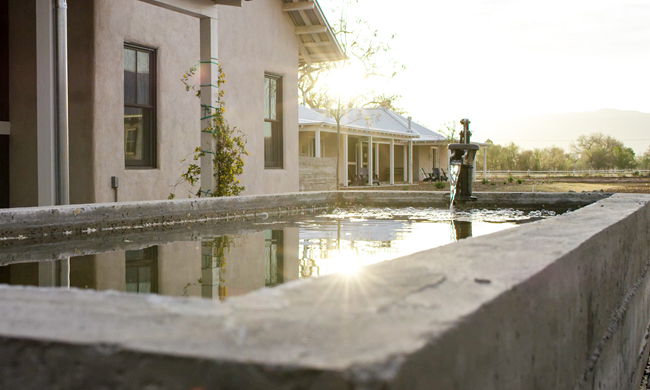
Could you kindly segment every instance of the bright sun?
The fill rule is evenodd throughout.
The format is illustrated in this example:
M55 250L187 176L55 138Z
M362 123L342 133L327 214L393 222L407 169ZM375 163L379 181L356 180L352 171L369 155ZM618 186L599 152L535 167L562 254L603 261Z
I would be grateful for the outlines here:
M330 92L335 96L339 96L342 102L347 101L365 92L367 81L364 76L364 68L359 64L349 64L347 65L336 69L325 78L325 83L328 87Z

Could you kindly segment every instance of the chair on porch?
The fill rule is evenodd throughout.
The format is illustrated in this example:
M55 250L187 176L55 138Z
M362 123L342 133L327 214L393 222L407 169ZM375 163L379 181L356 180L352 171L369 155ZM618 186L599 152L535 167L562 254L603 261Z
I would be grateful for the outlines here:
M362 179L364 184L367 183L369 183L368 176L368 168L361 168L360 171L360 175ZM380 185L379 180L377 174L374 174L373 177L372 184L376 184L375 183L379 186Z
M426 173L423 168L420 168L421 173L423 176L424 177L423 182L431 181L435 181L433 176L434 175L430 173Z
M348 171L349 185L352 186L362 186L364 183L363 178L359 175L356 174L356 170L355 167L348 167Z
M436 170L440 170L439 171L438 177L439 176L438 180L441 181L447 181L449 180L447 175L442 168L434 168L434 175L436 171Z

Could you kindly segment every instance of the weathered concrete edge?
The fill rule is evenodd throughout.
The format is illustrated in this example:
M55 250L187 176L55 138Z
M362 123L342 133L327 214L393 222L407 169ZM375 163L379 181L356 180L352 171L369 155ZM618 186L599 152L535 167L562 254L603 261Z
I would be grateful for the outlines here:
M428 330L427 342L409 354L383 358L396 365L390 376L384 378L386 366L359 364L332 376L336 369L309 365L309 358L294 361L297 366L286 365L263 356L250 359L249 368L256 367L268 374L270 383L258 388L284 388L274 381L283 373L293 378L308 378L309 388L316 388L318 373L345 388L370 388L370 382L377 383L377 387L390 383L390 388L430 388L431 380L441 381L437 388L470 388L457 384L475 385L472 380L480 381L482 388L568 388L575 380L577 388L589 388L588 383L603 383L605 388L624 388L634 374L630 368L617 371L623 361L634 362L642 345L640 341L648 325L647 310L648 291L647 276L639 278L648 261L649 220L648 197L619 195L561 219L544 221L486 237L469 240L430 253L442 256L440 264L429 264L430 270L421 267L427 262L427 251L409 257L405 263L389 262L369 268L397 271L413 269L413 263L420 263L419 273L448 272L447 281L439 288L420 291L412 295L406 309L413 310L413 300L445 305L435 301L436 297L445 299L445 287L457 283L456 293L467 290L486 289L487 295L476 296L479 300L471 311L442 327L434 326ZM530 258L540 268L525 271L530 274L521 281L511 274L512 270L482 263L489 259L486 248L503 247L508 255L515 251L524 254L531 245L542 251L538 259ZM566 345L550 336L543 314L566 320L566 311L579 323L571 325L576 337L585 338L585 345ZM231 305L241 308L260 300L255 306L260 307L272 302L270 295L285 295L292 290L302 296L305 284L276 289L233 300ZM593 335L587 343L585 335L588 331L582 309L589 307L582 291L599 292L613 295L611 300L594 297L602 305L591 325ZM512 239L532 232L539 232L547 245L549 238L567 239L560 254L553 248L531 242L512 243ZM554 351L559 351L561 360L556 364L568 368L562 382L545 386L544 378L557 377L556 372L549 374L549 363ZM534 342L532 346L523 348L513 341L496 341L490 335L499 330L512 337L518 330L522 339L531 338ZM452 273L460 266L491 281L485 288L471 280L464 282ZM551 346L537 355L538 360L548 365L526 370L530 356L523 358L536 348L543 348L545 343ZM206 303L165 301L167 306L192 307L210 310ZM454 249L475 254L475 258L466 260L453 258ZM560 229L558 223L584 229L578 234ZM228 359L220 358L220 367L235 376L237 369L228 369ZM473 364L467 359L470 354L487 360L480 364ZM593 359L580 359L579 364L570 362L575 354L583 356L584 352ZM599 279L611 273L619 277L605 283ZM640 284L631 300L626 300L632 288L641 279ZM545 311L536 314L535 308L527 308L530 300ZM197 363L214 360L210 357L194 355ZM611 265L611 254L618 252L624 255ZM47 294L27 289L27 295L35 297ZM617 311L623 316L613 324L612 319ZM626 345L625 354L619 354L618 345ZM328 278L309 283L314 285L326 283ZM613 281L623 280L620 287L613 288ZM34 354L42 353L36 340ZM445 366L445 361L457 364L457 368ZM571 244L571 238L582 237L580 242ZM171 373L165 373L164 377L179 380ZM67 292L60 297L66 301L72 292ZM630 325L643 330L639 336ZM495 380L494 373L501 373L501 380ZM440 367L431 367L432 362L441 363ZM579 284L570 283L578 276ZM436 311L433 305L425 311ZM617 364L606 364L613 358ZM599 257L586 259L586 254ZM93 350L102 346L88 345ZM611 366L617 368L610 376ZM627 304L627 310L618 310ZM573 324L570 320L560 324ZM578 272L582 266L585 274ZM459 358L466 364L458 364ZM550 225L553 229L540 227Z
M447 207L448 194L442 192L377 191L331 191L327 192L307 192L271 195L153 201L149 202L131 202L9 209L0 211L0 237L26 237L50 235L82 235L85 231L107 228L120 230L135 227L139 230L157 229L161 227L207 220L214 222L228 222L236 220L255 218L262 212L274 214L290 213L297 210L332 205L358 204L382 206L408 206ZM598 193L481 193L478 201L466 206L472 208L568 208L573 209L587 205L611 195Z

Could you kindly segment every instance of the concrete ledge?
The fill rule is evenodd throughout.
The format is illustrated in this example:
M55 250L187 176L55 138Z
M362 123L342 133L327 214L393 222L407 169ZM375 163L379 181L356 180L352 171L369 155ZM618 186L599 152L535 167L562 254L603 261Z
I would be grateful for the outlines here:
M289 283L218 303L193 299L178 299L155 296L144 298L125 294L10 287L0 287L0 350L0 362L0 388L40 389L45 388L193 389L454 389L625 389L633 386L646 349L650 296L650 195L614 195L575 212L367 267L354 278L338 275Z
M258 218L261 213L281 215L335 205L349 205L356 204L389 207L411 206L420 207L448 207L447 192L371 191L329 191L325 192L305 192L274 195L172 200L144 202L133 202L7 209L0 211L0 233L2 237L21 237L58 239L62 237L69 239L73 236L82 236L90 231L101 229L100 233L109 233L116 230L121 235L126 230L148 231L173 229L175 225L206 223L213 224L217 221L230 222ZM478 202L466 206L474 208L492 208L496 207L528 209L546 208L551 209L575 209L607 197L611 194L589 193L480 193Z

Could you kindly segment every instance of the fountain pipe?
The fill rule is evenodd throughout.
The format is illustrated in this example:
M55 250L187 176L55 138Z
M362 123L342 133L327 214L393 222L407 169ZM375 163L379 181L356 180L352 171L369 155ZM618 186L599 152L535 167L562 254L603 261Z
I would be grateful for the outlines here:
M457 201L465 202L477 200L472 195L472 182L474 167L474 161L476 153L479 148L477 144L470 143L471 133L469 130L470 119L464 118L460 122L463 126L463 130L460 135L459 143L452 143L447 146L452 153L450 160L450 165L454 165L458 167L458 172L455 178L456 182L452 183L453 190L451 190L451 198L452 205Z

